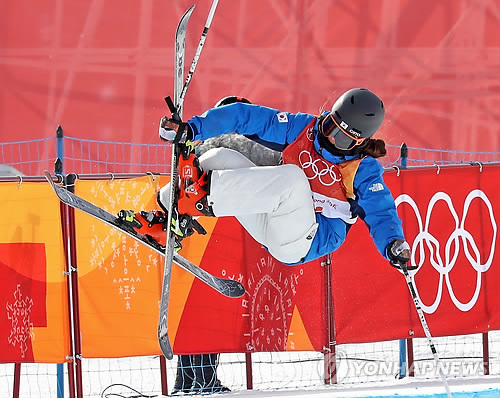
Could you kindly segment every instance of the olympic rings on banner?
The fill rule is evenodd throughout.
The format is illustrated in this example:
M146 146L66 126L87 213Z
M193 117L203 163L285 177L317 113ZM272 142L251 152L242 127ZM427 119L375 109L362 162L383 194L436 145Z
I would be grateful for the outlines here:
M332 164L330 167L323 159L319 158L313 161L311 155L308 151L304 150L299 154L299 162L301 167L304 171L308 179L311 180L317 178L320 183L325 186L331 186L337 182L341 181L341 175L336 165Z
M416 249L419 249L419 258L418 269L409 272L412 279L420 269L426 258L424 243L430 252L430 262L432 266L440 274L438 290L434 302L429 306L424 304L420 298L422 309L427 313L432 313L436 311L440 303L443 290L443 278L453 303L458 309L465 312L473 308L477 301L481 287L481 274L489 270L493 260L497 234L497 226L491 203L485 193L480 190L473 190L466 196L461 221L454 207L451 197L443 192L436 192L429 202L424 225L417 205L410 195L404 194L398 196L395 201L397 207L402 203L408 203L414 211L418 224L419 232L412 245L412 256L411 261L414 266ZM471 202L476 198L481 199L487 207L493 231L488 258L482 264L479 250L472 234L465 229L465 222ZM470 264L477 273L476 287L472 297L467 303L462 303L455 295L450 280L449 274L455 265L461 247L460 242L462 242L465 255ZM445 245L445 257L443 262L440 253L440 243L429 231L429 224L434 205L441 200L445 201L455 222L455 229L448 239ZM451 253L452 244L455 248ZM469 248L473 251L472 255Z

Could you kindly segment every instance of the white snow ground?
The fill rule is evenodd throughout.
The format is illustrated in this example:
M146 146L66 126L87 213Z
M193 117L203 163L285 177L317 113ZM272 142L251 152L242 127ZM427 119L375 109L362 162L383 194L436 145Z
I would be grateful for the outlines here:
M390 383L372 383L368 386L348 386L342 385L311 389L299 390L271 391L240 391L208 396L215 396L229 398L267 398L272 397L285 398L289 397L294 398L372 398L394 397L403 398L447 398L446 390L441 380L418 381L409 379ZM462 379L452 379L448 381L453 398L500 398L500 377L483 376L478 378Z

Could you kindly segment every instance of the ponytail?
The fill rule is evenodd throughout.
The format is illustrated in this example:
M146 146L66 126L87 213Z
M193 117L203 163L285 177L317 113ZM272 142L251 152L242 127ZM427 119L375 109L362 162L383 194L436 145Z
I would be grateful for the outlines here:
M369 138L363 146L364 147L360 150L360 154L371 157L375 158L379 158L385 156L387 152L385 146L385 142L381 139L377 139Z

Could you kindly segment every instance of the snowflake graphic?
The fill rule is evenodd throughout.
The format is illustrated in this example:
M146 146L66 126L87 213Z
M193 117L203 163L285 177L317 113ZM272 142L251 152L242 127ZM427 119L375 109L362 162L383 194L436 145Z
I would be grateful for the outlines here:
M13 295L14 297L14 302L10 305L8 301L6 305L8 319L11 320L11 331L8 340L9 344L12 344L15 348L18 344L19 346L22 358L24 358L27 350L27 343L28 339L34 340L34 334L32 331L33 324L30 319L30 316L33 304L33 300L29 297L23 297L20 287L20 284L17 284L17 288Z

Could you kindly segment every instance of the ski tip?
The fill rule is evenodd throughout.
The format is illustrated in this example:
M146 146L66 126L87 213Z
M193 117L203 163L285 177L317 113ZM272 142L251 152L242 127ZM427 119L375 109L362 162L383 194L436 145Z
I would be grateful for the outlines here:
M236 291L236 295L233 297L237 298L242 297L246 292L245 288L240 282Z
M167 326L167 322L166 313L161 315L158 327L158 342L160 346L161 351L167 359L173 359L173 352L171 344L168 335Z

